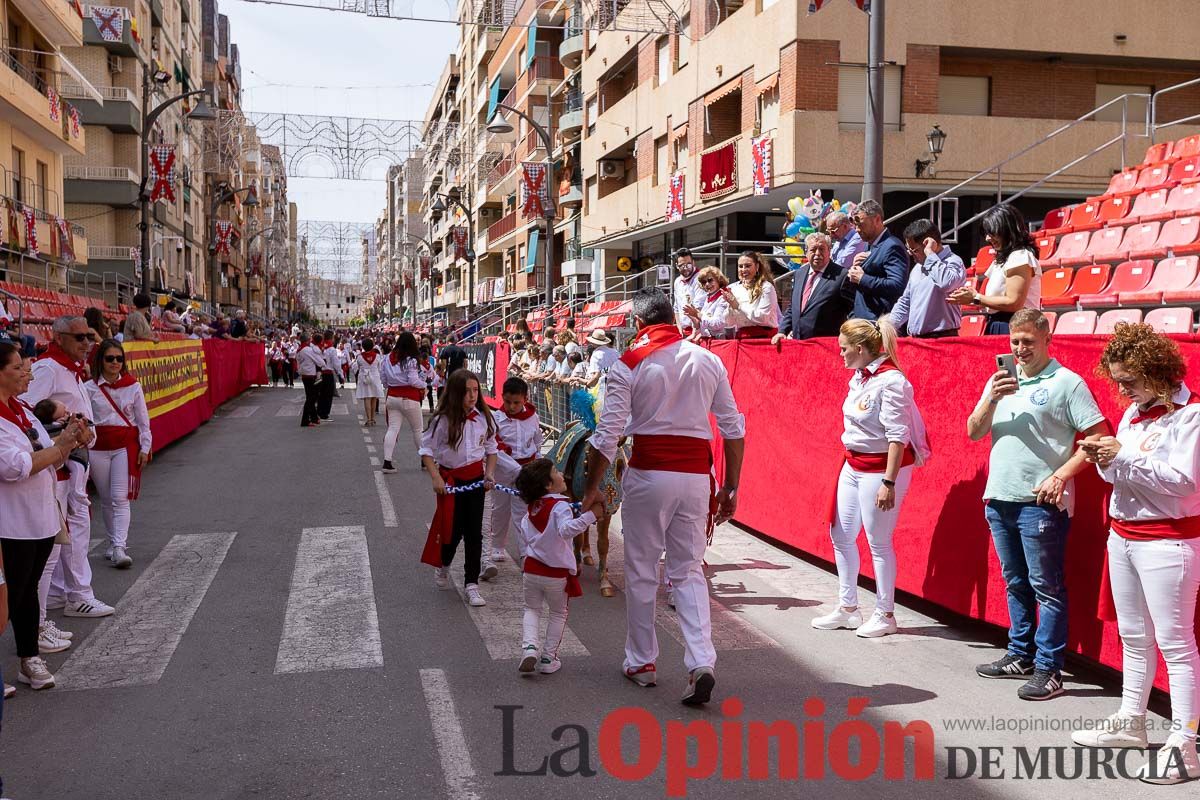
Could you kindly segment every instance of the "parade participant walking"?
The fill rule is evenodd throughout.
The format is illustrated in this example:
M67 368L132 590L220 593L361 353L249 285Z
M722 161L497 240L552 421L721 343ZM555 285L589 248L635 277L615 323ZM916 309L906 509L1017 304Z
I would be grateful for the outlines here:
M299 341L301 346L297 354L297 370L302 382L305 394L302 415L301 428L320 425L318 411L318 387L324 360L320 347L321 339L320 334L314 334L310 343L306 336L301 335Z
M314 343L318 344L322 357L322 363L320 372L321 380L318 386L318 398L317 411L321 422L332 422L330 417L332 406L332 402L336 394L337 378L340 374L339 352L336 347L336 343L332 330L325 330L320 342L314 334Z
M840 327L839 347L845 367L854 371L843 407L845 460L838 477L835 511L830 528L839 580L839 607L811 621L814 628L828 630L851 628L862 638L876 638L897 632L894 603L897 563L892 540L900 508L911 482L913 465L923 464L930 454L924 423L913 398L913 389L896 360L896 331L886 316L877 321L849 320ZM859 553L857 543L859 532L866 529L877 584L875 613L864 623L858 602Z
M524 602L522 649L519 672L551 674L562 668L557 654L567 623L569 598L582 596L572 544L575 537L583 533L597 521L597 513L603 513L603 504L599 502L576 518L571 510L564 477L549 458L537 458L524 465L515 480L515 485L528 512L520 519L518 532L521 542ZM542 606L550 609L545 639L540 639Z
M725 480L717 496L717 522L733 516L744 448L745 419L737 409L724 365L717 356L693 343L684 341L674 322L674 312L665 294L648 288L633 295L632 314L639 327L633 343L608 372L605 400L596 432L591 437L584 508L591 508L597 502L599 482L614 459L621 436L633 436L633 454L623 481L622 515L625 547L627 634L623 675L642 686L655 686L658 649L655 618L659 555L666 551L666 573L673 586L680 624L685 640L685 664L690 676L682 700L693 706L709 701L715 682L708 588L702 568L703 553L714 521L710 516L713 491L710 412L724 441Z
M532 462L539 456L544 439L537 409L528 401L529 387L524 380L514 377L506 380L502 388L502 402L501 413L497 414L497 445L501 454L498 458L496 477L499 481L512 486L520 468ZM528 511L519 497L499 492L489 493L491 512L487 522L488 541L484 550L485 560L484 575L490 579L495 571L487 568L493 564L508 559L505 547L510 526L516 527ZM519 557L525 554L518 537Z
M70 541L60 547L57 565L54 552L50 557L40 591L47 599L42 609L64 607L65 616L98 617L112 615L114 608L96 598L92 589L92 574L87 552L90 538L90 504L87 491L89 467L72 458L66 465L69 472L65 483L65 512ZM54 338L44 355L35 361L32 368L32 381L23 400L32 407L42 400L51 399L63 404L71 414L92 422L93 414L91 399L85 384L91 377L83 363L90 347L90 333L83 317L60 317L53 323Z
M109 537L109 545L104 554L114 567L123 569L131 567L134 561L127 553L127 541L131 515L130 501L138 498L142 469L151 459L152 436L148 411L142 387L127 369L125 353L120 343L110 339L103 342L96 349L91 366L92 381L87 384L96 423L96 440L90 456L93 483L96 487Z
M461 540L464 546L464 586L467 602L474 607L487 605L477 586L481 567L483 510L485 492L493 487L497 453L496 426L490 410L483 401L478 377L464 367L450 375L437 407L423 436L420 451L423 467L430 476L438 501L421 561L435 567L435 586L440 589L449 588L449 567ZM470 490L451 493L447 489L477 483L481 485Z
M1154 763L1143 768L1142 781L1169 785L1200 777L1196 740L1200 717L1200 661L1194 629L1197 594L1200 586L1200 397L1183 382L1187 366L1177 344L1146 325L1119 325L1103 351L1099 371L1115 383L1121 396L1132 402L1119 423L1116 436L1089 435L1080 446L1113 488L1109 504L1110 531L1107 543L1107 564L1123 651L1121 708L1096 729L1077 731L1072 737L1075 744L1092 747L1147 747L1146 714L1160 650L1167 667L1171 705L1171 730Z
M267 356L270 374L271 384L273 387L278 385L279 381L284 378L286 367L286 355L284 351L283 343L277 339L272 341L267 351Z
M385 417L387 428L384 441L384 459L381 472L394 474L393 456L397 440L403 425L407 422L416 449L420 450L422 424L421 401L426 389L426 378L420 373L420 356L415 337L405 330L397 337L397 341L388 357L380 361L380 371L383 384L386 388Z
M381 375L381 360L372 339L368 337L362 340L363 350L356 356L354 370L356 383L355 398L364 402L364 426L370 427L375 425L379 401L385 395Z
M290 388L294 386L294 381L298 373L297 355L301 346L299 339L293 336L286 343L285 350L286 360L284 365L285 369L284 373L287 385Z

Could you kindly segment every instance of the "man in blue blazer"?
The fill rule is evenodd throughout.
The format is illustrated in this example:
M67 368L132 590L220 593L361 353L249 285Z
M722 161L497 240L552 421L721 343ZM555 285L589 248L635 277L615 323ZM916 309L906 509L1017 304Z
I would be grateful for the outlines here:
M809 261L805 266L795 271L789 311L782 316L779 332L772 341L776 344L784 338L805 339L816 337L837 336L851 309L855 294L855 287L847 281L848 270L830 259L831 246L830 239L825 233L811 233L805 240L805 251Z
M889 312L901 297L906 285L910 265L908 253L902 240L888 231L883 223L883 211L879 203L869 200L859 204L855 211L853 221L863 241L868 243L868 251L856 256L846 278L857 288L851 318L874 320Z

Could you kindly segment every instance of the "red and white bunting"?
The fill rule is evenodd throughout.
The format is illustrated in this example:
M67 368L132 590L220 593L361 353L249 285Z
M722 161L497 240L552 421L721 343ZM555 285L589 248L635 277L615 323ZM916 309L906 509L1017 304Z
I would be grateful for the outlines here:
M55 237L57 240L57 248L58 254L61 260L67 263L72 263L75 259L75 255L73 237L73 233L67 220L61 217L54 216Z
M773 187L773 138L765 136L752 139L752 161L753 195L766 195Z
M26 231L26 248L29 255L37 257L39 253L37 234L36 218L34 210L30 207L26 205L22 205L21 210L25 221Z
M66 104L70 124L71 138L78 139L81 134L81 119L77 108L70 104Z
M431 276L432 257L428 255L420 255L419 257L420 279L427 282Z
M61 98L57 90L52 86L47 86L46 91L49 108L49 117L51 121L58 122L61 120Z
M175 202L174 182L175 178L175 162L176 158L175 145L165 144L159 144L150 148L149 159L149 180L152 186L150 197L151 203L165 197L171 203Z
M465 260L467 257L467 228L463 226L453 226L452 233L454 245L454 258L457 260Z
M216 238L216 247L219 254L228 256L230 253L230 246L233 228L232 222L223 220L217 220L215 224Z
M685 175L681 170L672 175L669 184L668 194L665 217L667 222L674 222L683 219L684 215L685 201L684 197Z
M522 162L521 198L523 216L527 219L541 218L553 213L553 208L548 185L548 171L546 163L532 162Z

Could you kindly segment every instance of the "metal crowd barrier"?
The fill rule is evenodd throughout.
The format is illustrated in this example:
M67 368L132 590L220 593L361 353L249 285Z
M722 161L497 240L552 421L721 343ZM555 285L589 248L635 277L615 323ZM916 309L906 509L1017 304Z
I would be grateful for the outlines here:
M573 418L570 406L570 395L580 387L570 385L538 380L530 381L530 401L537 409L542 428L547 432L548 438L559 436Z

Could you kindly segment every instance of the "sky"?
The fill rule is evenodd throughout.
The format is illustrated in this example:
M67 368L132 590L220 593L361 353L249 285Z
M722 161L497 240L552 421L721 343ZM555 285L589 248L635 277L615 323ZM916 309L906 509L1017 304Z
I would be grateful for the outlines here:
M230 18L231 40L238 45L242 64L243 109L248 112L277 112L387 119L422 120L429 104L434 86L459 38L456 24L396 20L351 13L231 0L219 0L218 10ZM289 177L289 199L297 204L299 220L373 222L385 205L385 184L380 167L378 180L358 181Z

